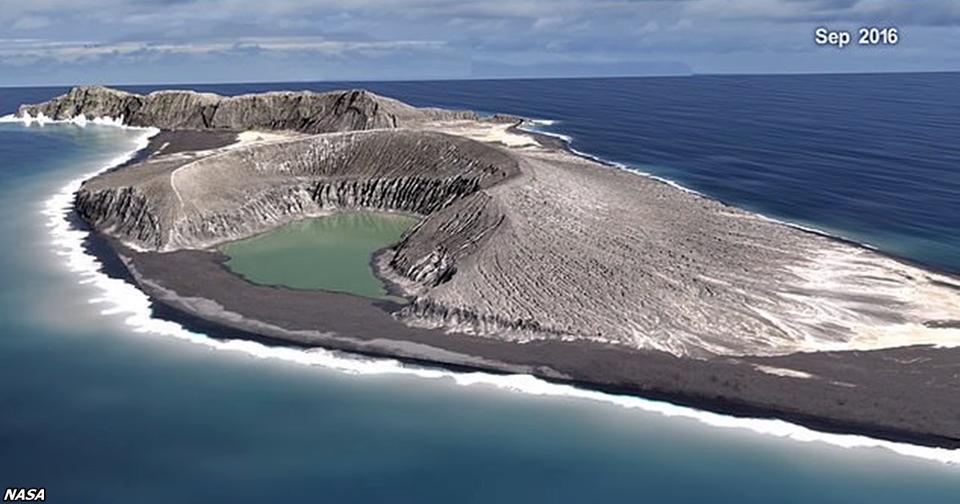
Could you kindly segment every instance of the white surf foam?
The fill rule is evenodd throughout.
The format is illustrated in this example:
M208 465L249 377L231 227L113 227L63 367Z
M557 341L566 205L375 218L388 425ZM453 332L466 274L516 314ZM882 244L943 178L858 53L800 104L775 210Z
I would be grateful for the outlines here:
M69 120L63 121L79 125L80 126L85 126L89 123L93 124L109 126L124 126L124 117L122 116L116 118L104 117L97 117L88 120L84 114L81 114Z
M10 114L0 117L0 122L10 123L11 122L19 122L29 126L35 123L41 126L48 124L74 124L83 127L89 124L124 127L124 117L122 116L116 118L108 117L103 117L87 118L83 113L70 119L52 119L41 112L36 116L32 116L26 113L23 117Z
M635 397L610 394L547 382L528 375L496 375L479 372L464 373L409 365L390 359L363 358L321 349L301 349L267 345L245 340L219 340L187 330L177 323L152 318L149 297L133 285L102 273L100 260L85 252L83 244L88 232L72 228L67 219L72 207L73 196L85 179L128 160L144 147L157 130L139 128L144 132L137 140L137 149L110 161L100 169L72 180L46 201L43 212L49 228L55 253L63 259L66 267L78 277L79 283L93 287L99 293L89 302L102 306L101 314L122 317L125 324L138 333L149 333L176 338L215 349L240 352L256 358L280 360L304 365L317 366L358 375L401 374L427 379L447 379L461 386L490 386L503 390L541 396L573 398L613 404L625 408L663 415L667 417L692 419L716 428L746 430L761 434L803 442L818 442L840 447L861 449L880 448L902 455L941 462L960 467L960 451L879 440L863 436L823 433L779 420L732 417ZM98 124L118 124L113 119Z
M518 129L532 133L540 134L551 137L560 139L569 145L573 140L571 136L541 129L540 127L553 125L554 121L535 119L533 120L524 120L518 127Z
M559 123L559 120L547 119L530 119L526 121L539 126L553 126Z

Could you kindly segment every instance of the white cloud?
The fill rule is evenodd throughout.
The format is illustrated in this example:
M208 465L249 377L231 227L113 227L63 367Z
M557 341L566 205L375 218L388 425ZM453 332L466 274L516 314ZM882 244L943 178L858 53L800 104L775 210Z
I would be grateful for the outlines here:
M122 56L140 54L146 56L153 54L177 54L190 55L220 53L235 51L305 52L331 56L344 56L352 53L365 54L379 54L406 51L433 51L442 50L446 44L440 41L401 40L397 41L353 41L331 40L314 37L247 37L224 41L215 40L187 43L175 43L132 41L105 43L78 41L49 41L34 39L0 39L0 63L18 63L23 64L42 59L50 59L60 62L74 62L98 59L107 56Z

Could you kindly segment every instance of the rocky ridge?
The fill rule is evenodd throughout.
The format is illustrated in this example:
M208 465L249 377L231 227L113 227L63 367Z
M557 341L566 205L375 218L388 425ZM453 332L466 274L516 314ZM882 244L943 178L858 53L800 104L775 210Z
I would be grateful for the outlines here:
M317 93L309 91L285 91L225 97L217 94L175 90L158 91L143 95L100 86L79 86L62 95L43 103L19 106L17 117L37 117L41 115L56 120L70 119L82 115L88 118L103 117L120 118L128 125L170 129L290 130L306 133L318 133L404 127L428 121L477 118L473 112L413 107L396 100L358 89Z

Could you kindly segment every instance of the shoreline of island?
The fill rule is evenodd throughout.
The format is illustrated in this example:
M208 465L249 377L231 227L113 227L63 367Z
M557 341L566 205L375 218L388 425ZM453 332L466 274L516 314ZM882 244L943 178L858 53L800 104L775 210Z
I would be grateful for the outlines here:
M130 273L131 262L122 261L123 253L138 254L93 229L73 213L74 224L85 226L90 235L85 250L103 263L105 273L135 286L155 303L153 316L169 321L213 338L224 339L241 339L271 346L307 349L317 347L373 358L396 359L409 365L433 367L456 372L483 372L501 375L528 374L551 383L569 385L606 394L621 395L662 402L740 419L768 419L783 420L814 431L829 434L863 436L874 439L931 448L960 449L960 440L924 433L859 423L840 421L826 417L752 404L721 395L711 397L707 394L694 394L578 379L543 366L533 367L498 361L496 354L488 358L475 355L449 353L440 358L403 351L393 351L374 348L362 341L351 342L349 337L340 341L311 342L296 338L265 334L254 325L227 324L170 302L151 292ZM249 285L254 285L233 273L221 263L226 258L209 250L203 259L193 259ZM342 298L353 298L387 315L395 306L391 303L369 300L348 295L315 291L327 300ZM177 137L192 137L195 132L175 132L150 138L154 147ZM683 367L680 359L650 353L652 360L669 360L669 367L676 370ZM723 372L735 372L736 365L717 375L717 382L725 380ZM350 312L335 305L332 311L341 315ZM689 372L699 372L697 361L685 363L693 368ZM285 291L289 289L259 286L274 291ZM767 376L768 380L790 380ZM137 153L142 156L149 146ZM467 357L458 362L456 357ZM577 348L568 351L575 354Z
M377 357L401 359L421 365L425 364L453 369L472 369L490 372L530 374L538 377L609 393L630 395L738 417L782 419L821 431L839 434L852 434L928 447L960 448L960 439L880 426L832 419L828 417L788 409L762 406L731 397L729 388L720 385L700 387L700 394L665 388L662 382L651 387L645 387L613 380L590 380L576 376L579 365L573 365L574 375L568 369L554 370L550 365L552 358L536 365L499 360L505 355L502 349L488 356L475 345L467 348L444 348L441 342L448 339L444 333L408 328L420 338L412 348L377 348L376 340L383 340L366 328L360 331L373 341L351 341L351 337L323 341L306 339L302 336L280 332L268 334L257 324L229 324L203 313L197 313L162 298L131 276L132 281L154 301L166 307L162 311L173 321L195 326L198 319L205 320L207 331L236 331L246 339L283 345L314 346ZM717 384L742 379L747 367L754 379L791 382L789 377L776 377L755 371L752 364L708 363L701 370L701 361L689 361L659 352L627 352L622 358L658 362L658 370L692 368L684 373L702 374L708 368ZM270 295L250 295L251 300L274 297L276 293L291 291L285 288L254 286L222 265L223 256L211 251L189 251L187 261L168 266L170 270L179 270L187 264L200 267L196 273L202 275L213 270L239 281L226 289L243 291L244 286L269 289ZM368 305L378 313L388 317L394 304L375 302L349 295L316 291L328 306L335 306L330 313L340 317L359 305ZM178 131L163 133L151 139L153 146L183 142L184 146L197 145L197 138L207 135L202 132ZM552 351L568 359L587 348L592 351L597 350L590 344L572 343L572 347ZM484 344L510 347L509 355L519 350L515 343L491 341L485 338L475 338ZM642 373L634 364L631 378L639 384L654 378L649 373ZM337 307L337 298L350 298L360 303ZM114 244L108 246L116 253L124 248L112 238L101 237ZM405 325L393 321L396 325L380 326L379 331L389 332ZM137 258L124 264L126 268L137 267ZM170 274L152 271L152 277L162 278ZM924 350L909 348L893 350L907 353ZM222 135L219 142L229 145L229 135ZM163 253L168 258L182 252ZM239 309L232 313L243 315L246 309ZM138 252L127 250L128 255L139 256ZM377 274L390 285L390 279ZM364 325L370 320L361 315ZM755 358L748 361L761 361L766 358ZM392 287L396 293L402 288ZM209 285L219 285L216 280ZM614 353L623 351L617 347Z
M216 330L237 330L246 323L247 333L302 346L337 348L356 353L402 359L446 367L453 366L532 375L601 390L692 405L699 409L744 415L780 418L831 431L907 441L919 446L956 447L959 437L933 434L939 430L928 417L913 430L896 428L897 420L867 406L855 409L860 421L838 413L837 406L857 401L859 396L881 400L889 399L875 392L835 394L837 386L824 396L810 391L815 380L797 380L795 376L771 374L761 369L812 369L835 360L841 365L825 371L840 372L851 362L857 366L875 354L892 361L911 361L920 356L953 354L957 351L936 351L926 347L906 347L889 350L820 352L763 357L721 358L704 361L680 358L658 351L626 350L588 341L566 342L555 341L519 343L458 334L454 339L442 330L407 327L391 317L387 310L364 303L349 305L341 295L330 315L343 319L344 307L360 309L357 320L343 320L337 331L347 335L333 339L295 326L323 328L328 321L312 319L307 314L317 306L317 298L329 302L331 293L290 293L285 289L255 287L224 270L209 252L194 250L160 253L139 253L117 245L110 247L116 252L130 256L124 266L139 275L139 290L161 305L183 308L181 315L191 313ZM309 307L282 312L292 327L270 326L269 317L257 317L255 303L229 305L231 296L247 293L252 300L286 296L293 304L309 301ZM409 332L389 342L379 334L372 334L367 316L389 320L388 330L403 328ZM212 292L196 292L196 279L215 274ZM156 280L174 284L172 299L147 284ZM234 322L227 323L208 312L211 306L219 306ZM169 135L202 136L208 133L176 131ZM175 151L177 142L165 142L167 153ZM936 408L936 403L917 400ZM596 362L603 362L605 367L599 370ZM871 384L859 381L857 387Z

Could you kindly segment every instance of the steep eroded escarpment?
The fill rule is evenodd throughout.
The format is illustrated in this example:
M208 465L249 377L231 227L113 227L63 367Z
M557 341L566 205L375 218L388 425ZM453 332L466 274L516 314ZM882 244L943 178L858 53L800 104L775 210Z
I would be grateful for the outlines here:
M399 101L362 90L349 90L318 93L307 91L284 91L226 97L215 94L175 90L158 91L145 95L99 86L78 86L63 95L43 103L19 106L18 117L37 117L41 115L56 120L70 119L82 115L88 118L101 117L122 118L125 124L170 129L289 130L307 133L318 133L404 127L428 121L477 118L473 112L413 107Z

